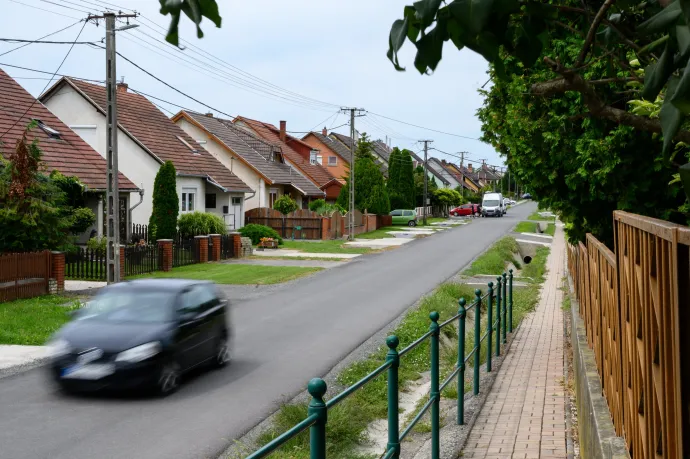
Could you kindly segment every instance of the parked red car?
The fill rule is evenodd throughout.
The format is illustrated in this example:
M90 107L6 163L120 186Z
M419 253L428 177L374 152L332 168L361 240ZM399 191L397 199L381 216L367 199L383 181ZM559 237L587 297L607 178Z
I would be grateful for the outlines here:
M469 216L473 215L474 211L474 205L472 204L465 204L450 210L450 215L455 217L462 216Z

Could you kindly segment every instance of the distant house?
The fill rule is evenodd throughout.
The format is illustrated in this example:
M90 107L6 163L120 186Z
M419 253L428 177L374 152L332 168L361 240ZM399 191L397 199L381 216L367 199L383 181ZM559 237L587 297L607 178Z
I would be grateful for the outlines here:
M245 211L259 207L272 207L276 199L283 195L290 195L301 208L306 208L310 199L324 199L326 194L320 187L287 163L280 146L269 143L250 132L235 125L231 121L215 117L211 114L203 114L181 110L172 120L243 181L251 186L257 192L245 199Z
M390 156L392 150L381 140L376 140L372 142L374 147L372 153L380 169L384 176L388 177L388 163ZM338 133L332 132L329 137L337 142L349 151L351 146L353 143L351 137Z
M322 155L321 165L327 169L335 178L343 182L350 172L350 164L351 156L350 149L346 147L340 142L328 136L328 130L324 127L321 133L315 132L310 132L302 138L302 141L318 151L317 155Z
M461 182L461 178L457 176L451 171L446 168L444 162L434 157L430 157L432 158L428 158L428 167L443 177L446 185L445 187L454 189L460 186Z
M129 91L126 84L117 84L118 115L118 145L120 170L142 187L145 191L141 205L134 209L132 219L134 223L147 224L152 211L153 182L160 167L165 161L171 161L177 170L177 189L181 212L205 211L222 217L229 229L242 227L244 222L244 195L255 191L203 148L182 129L173 122L145 97ZM105 138L106 122L106 87L68 78L62 78L40 98L43 103L104 157L106 152Z
M343 184L322 165L323 159L318 150L299 139L287 134L285 121L280 121L280 129L271 124L239 116L232 122L237 126L243 128L274 145L279 145L286 163L293 167L299 172L318 185L320 189L324 191L326 195L325 199L330 202L334 202L340 193Z
M442 160L442 163L446 169L452 173L463 185L464 188L472 192L476 193L482 188L475 181L465 168L455 164Z
M96 223L83 234L79 236L78 243L84 243L93 235L103 235L105 231L105 217L104 203L106 187L106 162L96 151L7 74L0 69L0 131L2 135L0 142L0 154L7 158L31 121L35 121L38 125L29 134L29 140L38 139L38 144L43 154L42 160L48 173L56 170L66 176L75 177L83 184L87 193L86 204L95 214L97 218ZM125 209L121 214L121 238L127 238L127 211L130 205L130 193L135 193L139 191L136 185L124 175L119 173L120 209Z
M450 187L451 183L441 174L436 171L433 167L427 167L428 179L434 179L438 187L442 188L446 188ZM424 167L424 163L423 159L414 152L410 151L411 156L413 160L413 166L416 170L417 167Z

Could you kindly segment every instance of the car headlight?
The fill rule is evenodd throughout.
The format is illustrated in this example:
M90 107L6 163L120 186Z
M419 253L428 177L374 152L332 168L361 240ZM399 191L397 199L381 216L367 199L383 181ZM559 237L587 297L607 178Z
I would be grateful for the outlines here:
M47 352L48 356L54 358L61 357L70 353L71 348L69 344L66 340L62 339L56 339L52 340L46 344Z
M161 351L161 344L156 341L137 346L122 352L117 355L115 361L118 362L131 362L133 363L142 361L152 357Z

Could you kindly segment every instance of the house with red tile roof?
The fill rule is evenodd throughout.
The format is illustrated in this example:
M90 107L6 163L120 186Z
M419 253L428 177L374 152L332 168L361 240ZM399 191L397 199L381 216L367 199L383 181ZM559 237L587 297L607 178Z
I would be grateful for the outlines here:
M76 177L83 185L87 193L86 205L96 214L97 220L94 225L78 238L78 243L85 243L92 234L102 235L105 229L104 214L104 201L106 186L106 163L104 158L49 110L6 73L0 69L0 142L0 155L7 158L15 147L16 143L22 136L27 126L34 120L38 126L31 130L28 137L31 141L37 138L39 147L43 152L42 160L46 174L56 170L65 176ZM130 193L139 192L138 187L127 176L119 173L119 189L122 210L130 207ZM123 212L121 228L121 237L127 237L127 212Z
M319 152L310 145L286 133L286 121L280 121L280 129L271 124L239 116L232 122L237 126L245 129L255 134L274 145L280 146L286 162L293 167L300 173L318 185L326 194L326 200L332 203L336 200L342 187L342 183L326 169L322 166L323 158L319 158Z
M254 189L236 176L231 170L216 159L145 97L128 90L127 84L119 83L117 87L119 169L145 190L142 203L134 210L132 219L134 223L147 224L152 210L153 183L160 166L166 161L171 161L177 170L177 189L180 205L180 213L199 211L213 213L223 218L229 229L241 228L244 223L244 200L246 195L254 193ZM103 86L63 77L41 97L41 101L104 157L106 152L105 137L105 124L106 90Z
M324 199L327 194L318 185L298 172L286 162L280 145L274 145L243 128L236 126L232 121L217 117L210 113L203 114L183 110L173 116L172 120L222 163L231 169L237 176L256 190L254 196L246 199L245 209L250 210L259 207L272 207L278 195L290 195L300 208L307 208L310 199Z
M310 132L303 137L302 141L312 147L312 149L318 150L317 157L317 163L321 155L321 165L327 169L332 175L343 183L345 182L345 177L349 176L351 154L349 148L345 147L342 143L328 136L328 131L325 126L321 132Z

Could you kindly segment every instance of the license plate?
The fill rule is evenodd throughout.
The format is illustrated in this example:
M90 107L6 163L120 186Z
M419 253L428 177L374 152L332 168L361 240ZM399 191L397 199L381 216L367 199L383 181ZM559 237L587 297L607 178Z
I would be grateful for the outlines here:
M97 380L114 373L114 366L111 364L92 364L90 365L77 365L63 370L62 378L76 379Z

